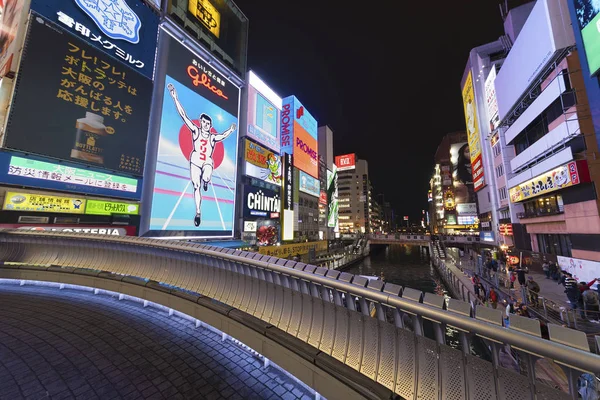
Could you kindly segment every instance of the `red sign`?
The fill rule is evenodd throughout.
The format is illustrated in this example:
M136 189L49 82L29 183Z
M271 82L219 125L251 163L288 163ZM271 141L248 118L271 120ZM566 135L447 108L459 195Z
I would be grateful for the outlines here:
M500 224L499 227L500 234L504 236L512 236L513 234L512 224Z
M472 163L472 173L474 189L476 192L481 189L485 186L484 174L482 158L482 154L479 154Z
M342 155L335 157L335 163L338 170L339 171L354 169L355 167L355 160L356 158L354 153L350 154Z
M319 202L320 204L327 205L327 192L323 191L320 191Z
M409 219L409 217L407 216L402 217L404 218L404 221L408 221Z

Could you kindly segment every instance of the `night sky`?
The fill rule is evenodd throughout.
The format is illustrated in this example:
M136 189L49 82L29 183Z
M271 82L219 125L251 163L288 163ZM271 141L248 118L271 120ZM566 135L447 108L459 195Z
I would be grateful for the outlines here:
M370 178L374 187L374 194L383 193L398 215L410 215L411 220L421 219L421 210L427 207L428 182L432 172L434 151L445 133L465 129L460 83L470 49L495 40L504 32L497 0L400 1L389 7L386 3L326 1L287 2L268 0L235 0L249 20L248 68L254 70L281 98L294 94L318 121L319 126L327 124L334 130L334 155L356 152L358 158L368 160Z

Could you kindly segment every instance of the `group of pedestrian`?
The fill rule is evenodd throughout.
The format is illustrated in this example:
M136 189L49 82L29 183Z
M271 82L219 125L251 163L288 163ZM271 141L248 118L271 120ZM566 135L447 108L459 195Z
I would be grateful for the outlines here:
M552 279L556 281L560 280L560 273L558 265L553 261L544 261L543 265L542 263L542 268L546 277L546 279Z
M589 282L577 282L577 281L570 272L563 271L558 283L563 285L565 289L564 291L572 309L575 310L579 309L581 318L586 319L594 323L600 323L600 300L599 298L600 286L599 284L596 290L591 289L595 282L600 279L596 278Z
M473 286L474 292L480 302L485 305L489 304L492 308L496 309L497 307L499 297L497 292L494 288L490 286L488 293L486 289L478 275L479 274L474 274L471 280Z

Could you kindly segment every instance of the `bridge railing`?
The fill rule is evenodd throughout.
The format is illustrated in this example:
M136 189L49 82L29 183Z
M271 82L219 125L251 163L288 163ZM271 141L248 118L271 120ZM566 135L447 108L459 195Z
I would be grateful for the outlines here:
M418 242L422 242L426 241L427 242L431 241L430 235L416 234L368 234L367 239L378 241L387 241Z
M408 399L422 398L426 399L533 398L542 394L548 398L576 398L578 374L600 372L600 357L590 352L583 333L556 325L549 325L549 340L542 340L532 321L511 316L510 328L503 327L503 312L455 300L380 281L274 257L199 244L141 238L102 238L82 234L0 231L0 261L37 265L54 265L109 272L118 276L140 277L204 295L254 316L307 343L319 351L314 356L325 364L330 357L356 370L383 388ZM551 359L567 371L570 395L537 380L535 362L538 358ZM518 373L501 363L501 350L505 347L515 349L528 367ZM457 331L460 339L458 349L448 346L447 328ZM486 360L485 353L475 354L471 349L478 340L489 350L491 362Z

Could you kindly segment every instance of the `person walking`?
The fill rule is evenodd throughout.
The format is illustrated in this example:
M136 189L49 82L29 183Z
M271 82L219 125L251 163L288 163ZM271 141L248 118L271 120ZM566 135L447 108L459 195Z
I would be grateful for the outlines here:
M577 281L573 278L571 273L564 271L563 277L561 279L558 283L563 285L565 288L564 292L566 295L571 307L571 309L576 310L579 304L579 300L581 296L581 292L578 286Z
M550 279L550 267L548 262L546 261L544 261L543 265L542 263L542 268L546 277L546 279Z
M587 316L589 321L595 323L600 323L600 302L598 292L593 290L590 288L583 292L583 301Z
M492 287L490 287L489 294L489 300L492 308L495 309L497 308L498 299L498 295L494 288Z
M538 283L536 282L532 276L528 276L528 281L526 287L527 287L529 300L532 305L537 307L538 305L538 295L540 291L540 287Z

